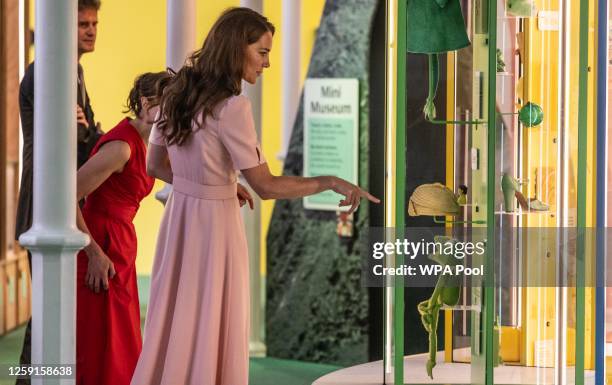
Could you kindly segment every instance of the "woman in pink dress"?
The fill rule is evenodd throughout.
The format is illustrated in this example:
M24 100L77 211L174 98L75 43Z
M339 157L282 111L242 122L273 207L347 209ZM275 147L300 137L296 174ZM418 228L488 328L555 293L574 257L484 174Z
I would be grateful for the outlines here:
M179 71L165 90L161 102L160 119L152 129L147 164L149 174L173 184L173 192L167 202L160 229L152 275L150 300L145 325L143 349L132 381L133 385L177 384L210 385L246 385L248 381L249 291L247 244L239 209L242 201L249 199L245 190L236 184L237 170L241 171L251 187L262 199L280 199L297 198L331 189L345 197L339 204L354 212L363 197L375 202L380 201L357 186L336 177L324 176L310 178L271 175L258 143L248 98L241 95L241 80L254 84L263 70L269 66L268 56L272 46L274 27L265 17L247 8L232 8L222 14L210 31L201 49L191 56L187 65Z

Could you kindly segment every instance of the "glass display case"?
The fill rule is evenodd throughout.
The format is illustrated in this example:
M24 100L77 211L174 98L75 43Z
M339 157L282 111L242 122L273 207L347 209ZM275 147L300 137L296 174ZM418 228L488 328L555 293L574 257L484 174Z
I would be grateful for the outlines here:
M413 226L434 228L451 238L483 241L487 252L459 262L467 267L484 266L484 276L463 280L459 297L451 305L437 298L438 289L413 287L404 276L389 277L385 294L385 375L388 383L557 384L591 384L604 371L595 346L603 346L604 337L597 321L605 319L605 307L597 302L606 292L589 277L604 266L605 257L594 259L596 246L589 237L577 236L597 226L598 211L606 201L595 199L598 183L605 185L605 173L597 174L596 169L606 169L605 158L597 158L597 129L596 22L598 2L591 0L463 0L431 1L438 8L425 9L422 0L388 1L387 88L387 193L386 226L404 236ZM455 195L459 209L451 215L411 212L419 187L437 182ZM411 332L428 327L430 353L411 354ZM470 45L440 50L436 41L456 40L463 22ZM427 49L413 47L411 39L420 36L432 36L420 43ZM431 161L415 160L410 151L419 151ZM405 262L400 254L390 264L397 267ZM422 162L433 167L414 167L413 162ZM411 299L418 296L418 309ZM425 17L426 23L414 22Z

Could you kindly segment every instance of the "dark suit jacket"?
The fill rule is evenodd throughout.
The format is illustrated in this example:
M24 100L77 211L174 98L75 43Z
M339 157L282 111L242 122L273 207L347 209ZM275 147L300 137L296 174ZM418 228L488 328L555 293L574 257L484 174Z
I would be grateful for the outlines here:
M20 115L22 126L23 141L22 162L22 173L17 211L16 226L16 239L31 227L32 219L33 175L34 113L34 62L28 66L20 85L19 98ZM78 167L85 163L90 153L100 136L96 128L93 111L90 104L90 100L82 83L83 90L81 90L81 82L79 81L77 92L77 102L83 110L89 123L89 127L78 127L77 162ZM79 74L82 74L82 69L79 64Z

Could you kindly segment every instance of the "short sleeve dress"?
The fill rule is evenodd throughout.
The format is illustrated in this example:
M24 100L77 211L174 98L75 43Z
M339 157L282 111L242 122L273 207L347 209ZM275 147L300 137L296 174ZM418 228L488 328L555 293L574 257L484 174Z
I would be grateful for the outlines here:
M140 312L138 296L136 271L137 241L133 220L141 202L152 190L155 180L146 174L146 146L140 135L129 119L124 119L117 126L101 137L90 154L94 156L104 144L113 141L122 141L130 145L130 158L121 172L112 174L94 191L87 196L82 210L84 219L92 236L112 261L117 274L109 282L109 290L94 294L84 283L88 267L88 258L84 251L79 252L77 259L77 339L76 347L77 365L76 385L115 385L128 384L133 374L141 349Z
M218 385L244 385L248 384L249 286L247 245L237 194L237 170L249 169L265 163L256 135L249 100L244 96L235 96L225 100L218 108L217 118L207 117L200 129L196 129L185 144L167 146L173 177L173 192L168 199L159 232L152 275L150 300L145 323L143 349L132 380L133 385L177 384ZM154 125L149 142L154 145L166 146L165 139Z

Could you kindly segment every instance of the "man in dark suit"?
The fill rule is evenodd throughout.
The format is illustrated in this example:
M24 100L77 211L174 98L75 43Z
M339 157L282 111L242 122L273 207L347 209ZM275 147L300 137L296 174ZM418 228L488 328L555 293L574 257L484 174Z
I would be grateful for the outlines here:
M19 102L23 136L22 171L16 222L16 239L31 227L32 221L33 173L34 111L34 62L28 66L20 85ZM77 77L77 122L78 130L77 163L79 168L85 163L92 149L101 135L101 131L97 127L94 120L94 115L85 86L82 67L79 63ZM97 14L100 7L100 0L78 0L78 55L79 61L83 54L94 51L97 32ZM31 319L27 326L20 360L21 364L31 364ZM29 384L31 380L18 380L16 384ZM28 251L31 271L31 255Z

